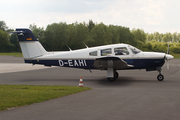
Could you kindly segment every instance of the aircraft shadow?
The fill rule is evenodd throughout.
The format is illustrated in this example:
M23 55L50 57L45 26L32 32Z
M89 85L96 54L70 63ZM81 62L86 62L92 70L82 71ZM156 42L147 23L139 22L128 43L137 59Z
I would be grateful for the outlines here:
M125 86L136 83L155 83L159 81L153 79L151 80L149 79L147 80L140 77L140 79L137 78L132 76L133 77L126 76L128 77L124 76L120 76L117 80L113 82L110 82L106 79L108 78L104 78L95 80L90 80L90 79L84 81L94 82L97 81L95 82L99 85L106 86Z
M94 79L96 78L84 78L83 81L84 85L88 87L94 86L98 87L99 86L115 86L113 87L118 86L127 86L138 83L142 84L146 83L145 84L149 83L147 84L153 84L159 82L155 79L150 78L150 79L142 77L141 75L141 77L127 76L120 76L117 80L113 82L109 82L106 78L107 77L100 78ZM22 83L22 84L26 84L41 85L63 85L78 86L79 82L79 79L75 79L65 78L67 79L62 78L56 79L58 78L52 79L46 78L44 79L40 78L38 79L22 79L18 81Z

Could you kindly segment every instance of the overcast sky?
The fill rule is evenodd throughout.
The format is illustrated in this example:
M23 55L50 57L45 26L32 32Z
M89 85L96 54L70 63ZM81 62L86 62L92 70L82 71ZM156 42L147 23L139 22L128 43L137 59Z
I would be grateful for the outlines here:
M176 32L180 32L180 0L0 0L0 21L5 21L7 26L12 29L19 28L28 28L30 24L35 23L38 27L42 27L46 28L47 25L55 22L57 23L61 22L65 22L69 24L77 21L79 23L85 21L87 24L90 18L95 22L98 23L102 22L107 25L111 24L116 25L124 26L130 28L130 29L137 28L143 29L145 32L152 33L156 31L161 33L172 32L170 33Z

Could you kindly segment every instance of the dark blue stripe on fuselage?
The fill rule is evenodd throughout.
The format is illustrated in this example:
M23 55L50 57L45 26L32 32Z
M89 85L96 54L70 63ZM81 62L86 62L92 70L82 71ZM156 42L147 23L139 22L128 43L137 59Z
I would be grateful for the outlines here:
M126 64L132 65L135 67L132 69L142 69L151 68L162 67L163 66L165 62L164 59L122 59L126 62L128 63Z
M79 60L75 59L68 59L70 60L64 59L63 60L61 59L59 60L25 60L25 63L40 64L47 66L53 66L68 67L78 68L87 69L95 69L93 65L94 63L94 58L93 60L85 59L87 60L83 59L77 59Z
M76 68L89 69L95 69L94 64L95 59L71 59L67 60L62 59L58 60L25 60L25 63L40 64L47 66L53 66L70 67ZM122 59L129 65L133 65L134 67L129 69L150 69L155 70L157 66L158 67L162 67L165 61L163 60L165 59Z

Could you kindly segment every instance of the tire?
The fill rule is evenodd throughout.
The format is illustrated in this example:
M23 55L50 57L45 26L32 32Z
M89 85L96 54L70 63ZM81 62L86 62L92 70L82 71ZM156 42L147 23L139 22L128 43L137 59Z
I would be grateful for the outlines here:
M118 72L115 71L114 73L114 77L116 80L119 76Z
M114 77L112 78L107 78L109 82L114 82L119 76L118 72L114 71Z
M160 73L157 77L158 81L163 81L164 80L164 76L161 74Z

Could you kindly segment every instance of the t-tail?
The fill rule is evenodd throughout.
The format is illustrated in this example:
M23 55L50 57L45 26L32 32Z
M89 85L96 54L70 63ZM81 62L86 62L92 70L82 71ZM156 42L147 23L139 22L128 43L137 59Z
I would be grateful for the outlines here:
M17 34L19 41L21 49L21 50L23 54L24 59L31 59L42 56L47 54L47 52L43 47L38 40L31 31L32 30L26 29L15 29L17 30L10 33L17 33Z

